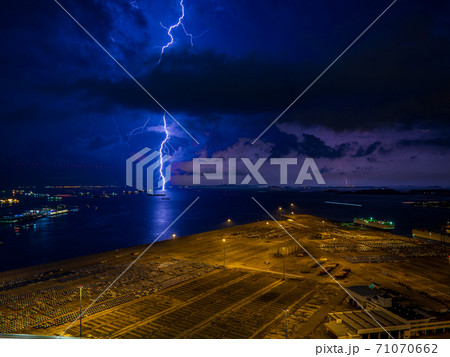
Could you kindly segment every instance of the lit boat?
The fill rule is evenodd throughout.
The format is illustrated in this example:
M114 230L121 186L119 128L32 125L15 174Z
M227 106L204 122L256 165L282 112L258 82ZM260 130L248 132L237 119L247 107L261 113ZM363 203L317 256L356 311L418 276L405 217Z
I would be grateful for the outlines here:
M372 218L354 218L354 224L355 224L372 228L380 229L385 230L392 230L395 228L395 224L392 221L376 220Z

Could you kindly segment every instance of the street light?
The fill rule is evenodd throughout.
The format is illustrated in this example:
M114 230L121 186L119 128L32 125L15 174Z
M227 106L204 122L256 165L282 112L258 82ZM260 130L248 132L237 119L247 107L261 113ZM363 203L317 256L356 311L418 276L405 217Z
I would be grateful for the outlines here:
M335 239L337 238L333 238L333 259L335 263L336 259L336 255L335 257L336 253L336 248Z
M176 238L176 234L174 234L176 233L172 234L172 238Z
M81 340L82 336L82 291L83 287L84 286L80 285L79 290L80 313L80 335L79 337Z
M282 247L283 263L283 280L285 280L285 247Z
M223 239L223 264L225 268L226 266L226 254L225 247L226 239Z
M288 332L287 317L287 312L290 311L286 308L284 309L285 317L285 338L288 339Z

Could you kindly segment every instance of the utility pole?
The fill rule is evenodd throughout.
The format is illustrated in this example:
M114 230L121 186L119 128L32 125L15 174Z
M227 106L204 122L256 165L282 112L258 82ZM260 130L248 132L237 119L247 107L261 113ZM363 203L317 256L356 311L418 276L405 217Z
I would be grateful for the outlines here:
M333 262L336 263L336 247L335 238L333 238Z
M287 312L290 311L286 308L284 309L285 317L285 339L288 339L288 331L287 316Z

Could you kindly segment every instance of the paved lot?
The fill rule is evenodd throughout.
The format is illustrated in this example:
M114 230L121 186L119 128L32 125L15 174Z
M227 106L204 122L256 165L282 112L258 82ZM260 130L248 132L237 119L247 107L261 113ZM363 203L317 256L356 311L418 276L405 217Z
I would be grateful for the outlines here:
M328 312L345 307L345 292L326 274L320 274L322 268L306 253L281 229L273 222L266 221L156 243L138 262L134 260L146 246L134 247L28 268L0 273L0 333L23 333L58 336L67 329L64 336L79 336L79 286L82 285L82 305L84 311L133 261L133 266L84 313L83 320L83 338L285 338L284 309L288 308L288 337L305 338L320 330ZM344 286L376 283L401 295L413 304L431 311L441 310L450 306L449 263L441 248L386 233L347 227L310 216L295 216L293 221L287 221L282 224L315 259L325 266L336 266L331 271L332 275L342 274L345 268L352 271L338 282ZM396 259L385 260L386 255Z

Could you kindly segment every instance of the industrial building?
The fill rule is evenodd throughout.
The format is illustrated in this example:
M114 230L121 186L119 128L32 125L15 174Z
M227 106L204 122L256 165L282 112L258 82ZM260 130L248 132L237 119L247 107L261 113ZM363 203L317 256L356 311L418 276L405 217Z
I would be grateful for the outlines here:
M444 333L450 330L450 321L434 321L434 317L428 315L418 310L413 310L399 306L393 305L392 298L378 289L365 286L354 286L347 288L349 293L348 302L357 307L363 307L365 311L357 310L359 311L334 312L328 314L328 322L324 324L328 333L340 339L367 338L390 338L389 334L394 338L408 338L430 333Z
M367 310L367 312L361 311L355 311L328 313L329 322L324 323L328 333L339 339L368 338L390 338L386 331L390 333L393 338L409 338L427 334L444 333L450 331L450 321L431 321L427 319L411 321L406 321L393 313L389 313L385 310Z

